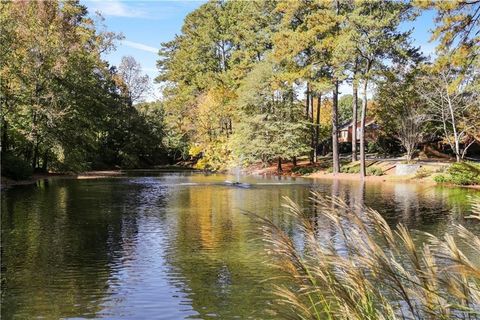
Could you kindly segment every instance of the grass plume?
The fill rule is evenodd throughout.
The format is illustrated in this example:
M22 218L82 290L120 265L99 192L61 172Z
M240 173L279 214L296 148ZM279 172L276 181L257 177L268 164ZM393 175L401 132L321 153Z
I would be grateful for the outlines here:
M274 266L279 269L285 277L289 278L288 285L274 286L280 307L279 316L290 319L467 319L480 319L480 266L474 263L464 254L451 234L446 234L442 239L426 233L426 242L421 246L416 245L409 230L400 224L393 230L377 211L357 205L352 207L339 198L324 197L314 191L311 198L318 213L315 217L305 215L302 209L289 198L285 198L285 206L288 212L299 225L303 239L303 245L300 249L291 237L270 220L257 216L260 221L262 237L267 245L267 252ZM480 256L480 238L460 225L455 225L454 233L476 256ZM476 204L471 218L480 219L480 206Z

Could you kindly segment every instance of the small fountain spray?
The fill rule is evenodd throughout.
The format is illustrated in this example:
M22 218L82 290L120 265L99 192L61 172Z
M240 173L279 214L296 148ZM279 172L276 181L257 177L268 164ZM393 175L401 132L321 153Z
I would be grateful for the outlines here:
M233 182L228 180L225 181L225 183L230 185L247 188L250 187L250 184L246 183L242 183L240 182L241 178L241 172L242 168L243 158L244 157L240 156L238 162L238 163L234 168L233 167L231 172L235 175L235 178Z

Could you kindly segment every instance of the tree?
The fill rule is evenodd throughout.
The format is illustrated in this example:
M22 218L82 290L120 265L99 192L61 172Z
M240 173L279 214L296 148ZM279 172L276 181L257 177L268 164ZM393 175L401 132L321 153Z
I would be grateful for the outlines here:
M278 164L278 171L282 172L282 159L289 159L308 150L308 145L304 137L306 130L306 124L299 121L302 117L302 105L295 100L293 88L275 79L277 72L273 63L266 61L257 64L245 79L239 90L238 99L239 115L242 119L233 139L234 149L238 157L246 161L253 162L260 160L264 163L276 160Z
M419 76L420 71L416 68L409 70L399 65L395 65L383 73L383 79L378 83L376 96L376 100L381 109L376 112L381 119L382 124L386 131L398 139L406 152L406 159L408 163L412 160L414 152L421 141L424 133L426 123L429 119L425 101L422 96L418 93L417 88L420 77Z
M42 166L45 171L49 160L57 160L66 161L65 155L84 157L80 149L87 150L91 145L91 135L80 134L79 126L86 130L95 124L99 110L94 112L90 109L98 106L97 102L91 99L90 93L97 93L97 88L105 88L103 83L108 75L105 64L99 55L109 49L114 35L97 31L92 20L88 18L86 8L75 1L68 2L50 1L48 2L10 2L1 4L2 27L2 49L7 45L7 50L2 50L2 64L1 68L2 82L1 89L3 136L8 137L8 148L3 152L10 152L31 163L32 168L38 168L42 159ZM72 140L77 143L75 152L64 152L72 147ZM88 87L82 85L89 81Z
M438 63L445 67L452 64L458 67L462 65L469 65L476 59L478 64L480 33L480 1L474 0L470 1L466 0L444 1L422 0L418 0L414 3L422 9L434 9L437 14L435 18L436 26L432 33L432 40L439 40L437 48L439 55Z
M342 23L345 17L346 6L338 1L333 2L289 1L279 1L277 5L277 11L281 13L282 19L279 30L274 36L274 54L276 61L285 66L284 78L295 81L302 81L309 84L311 89L307 90L307 102L315 92L317 96L331 90L332 92L333 109L331 121L332 129L333 163L333 172L338 173L340 168L338 146L338 86L345 77L345 67L350 51L347 33L343 32ZM309 117L309 121L315 126L313 117ZM316 131L312 131L313 136Z
M138 102L142 102L146 94L151 90L150 83L150 79L148 75L143 75L142 72L141 65L131 56L125 56L121 58L121 62L118 68L118 75L121 77L120 82L120 87L124 86L123 87L123 93L131 104Z
M352 98L352 162L357 162L357 130L359 103L362 104L358 97L358 78L359 74L358 69L358 60L356 57L354 64L353 70L352 89L353 93Z
M410 4L403 2L386 1L376 2L360 2L355 4L349 16L349 23L348 27L351 32L351 41L355 44L356 56L358 59L358 70L360 79L362 82L362 103L360 133L360 174L362 178L366 176L365 153L365 125L368 101L367 96L369 83L373 80L376 70L389 59L396 60L394 59L404 58L415 55L416 51L409 46L408 39L409 33L398 31L399 24L406 19L411 18L412 13L412 9Z
M242 81L256 63L265 59L266 52L271 49L271 30L275 28L275 15L271 14L275 3L268 1L242 2L238 1L212 1L205 4L187 16L180 35L170 42L162 44L158 66L160 73L156 80L164 85L163 95L167 121L175 125L176 136L182 139L175 139L183 144L186 140L193 154L205 157L200 164L211 165L210 161L226 166L231 153L229 146L232 131L236 129L236 116L235 109L236 92ZM207 127L205 120L212 116L211 122Z
M128 106L126 99L120 95L126 89L125 82L119 83L119 74L102 59L102 54L112 49L114 42L121 36L100 29L88 16L87 8L76 1L21 2L1 2L0 13L2 29L0 33L1 76L0 87L2 138L2 158L13 159L18 162L28 162L33 170L81 171L104 165L111 167L151 158L152 154L162 148L155 133L163 124L163 118L143 114ZM128 162L127 158L136 160L140 160ZM134 75L134 67L129 75ZM2 162L2 166L9 164Z
M351 94L344 94L346 95L342 95L339 99L339 123L343 124L353 120L354 118L354 112L353 114L354 107L352 107L356 104L362 104L362 99L357 97L357 101L355 104L355 96ZM357 109L357 119L359 115L358 113L361 110Z
M479 112L480 107L479 102L479 93L472 84L478 82L479 72L473 68L464 73L464 68L459 68L451 67L438 70L436 66L428 68L428 74L424 76L418 88L418 92L426 101L429 107L433 120L441 124L445 139L450 146L455 155L457 162L463 159L469 147L475 142L475 138L480 129ZM459 73L465 74L459 77ZM464 145L462 149L462 142Z

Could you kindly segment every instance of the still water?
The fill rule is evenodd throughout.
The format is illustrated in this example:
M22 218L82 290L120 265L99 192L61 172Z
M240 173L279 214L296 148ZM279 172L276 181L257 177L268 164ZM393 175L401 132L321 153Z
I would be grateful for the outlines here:
M271 319L272 297L267 279L275 276L274 271L266 264L262 246L255 231L258 227L244 212L249 211L271 218L293 235L298 231L282 210L282 197L287 196L298 202L307 210L311 209L310 191L317 190L324 194L340 196L350 203L361 202L380 211L392 225L401 222L412 228L440 235L449 231L454 223L462 223L472 230L480 233L480 224L462 218L470 213L470 198L480 195L478 191L456 188L428 187L414 184L370 183L363 185L358 182L276 178L241 178L252 185L249 189L225 185L223 181L235 178L223 175L206 175L195 173L136 172L126 177L94 180L46 180L30 186L18 186L2 192L1 223L2 319L65 318L154 319Z

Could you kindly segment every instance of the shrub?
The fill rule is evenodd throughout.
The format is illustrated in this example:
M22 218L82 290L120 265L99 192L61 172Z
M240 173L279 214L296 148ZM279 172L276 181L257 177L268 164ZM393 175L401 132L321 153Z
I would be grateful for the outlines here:
M12 179L17 180L24 180L29 178L33 175L33 170L30 164L24 160L12 154L2 154L1 162L2 176Z
M342 166L341 168L341 172L344 173L353 173L351 174L359 173L360 171L360 167L358 163L356 164L351 164L346 166Z
M439 183L445 183L447 181L445 175L441 174L436 176L432 179L436 182Z
M301 175L307 175L317 171L317 168L313 167L300 167L299 166L292 168L291 172Z
M432 173L432 171L425 168L420 168L415 174L415 178L420 179L430 176Z
M341 167L341 172L343 173L358 174L360 171L360 166L357 162L357 164L355 164L344 166ZM371 166L366 168L366 174L369 176L380 176L384 174L384 171L380 168L375 166Z
M422 245L416 245L409 230L400 224L393 230L378 211L358 205L353 208L338 198L324 198L318 193L313 193L312 200L318 215L314 218L306 215L300 206L287 198L285 206L302 232L302 245L298 246L295 238L268 219L256 216L261 225L262 236L266 245L266 251L272 262L289 281L288 285L274 286L274 293L278 296L277 308L282 317L296 319L444 319L479 319L478 309L480 305L480 266L478 261L470 260L460 248L467 248L472 257L480 256L480 237L457 224L450 234L446 234L442 239L426 233L427 240ZM321 222L329 229L325 236L318 232ZM480 206L474 207L475 214L469 217L480 219ZM462 246L456 246L460 241Z
M381 168L373 166L369 166L371 167L367 167L366 172L367 175L374 176L380 176L384 175L384 171Z
M438 175L433 179L438 183L450 183L458 185L471 185L480 184L480 165L475 163L467 162L453 163L446 171L446 175Z

